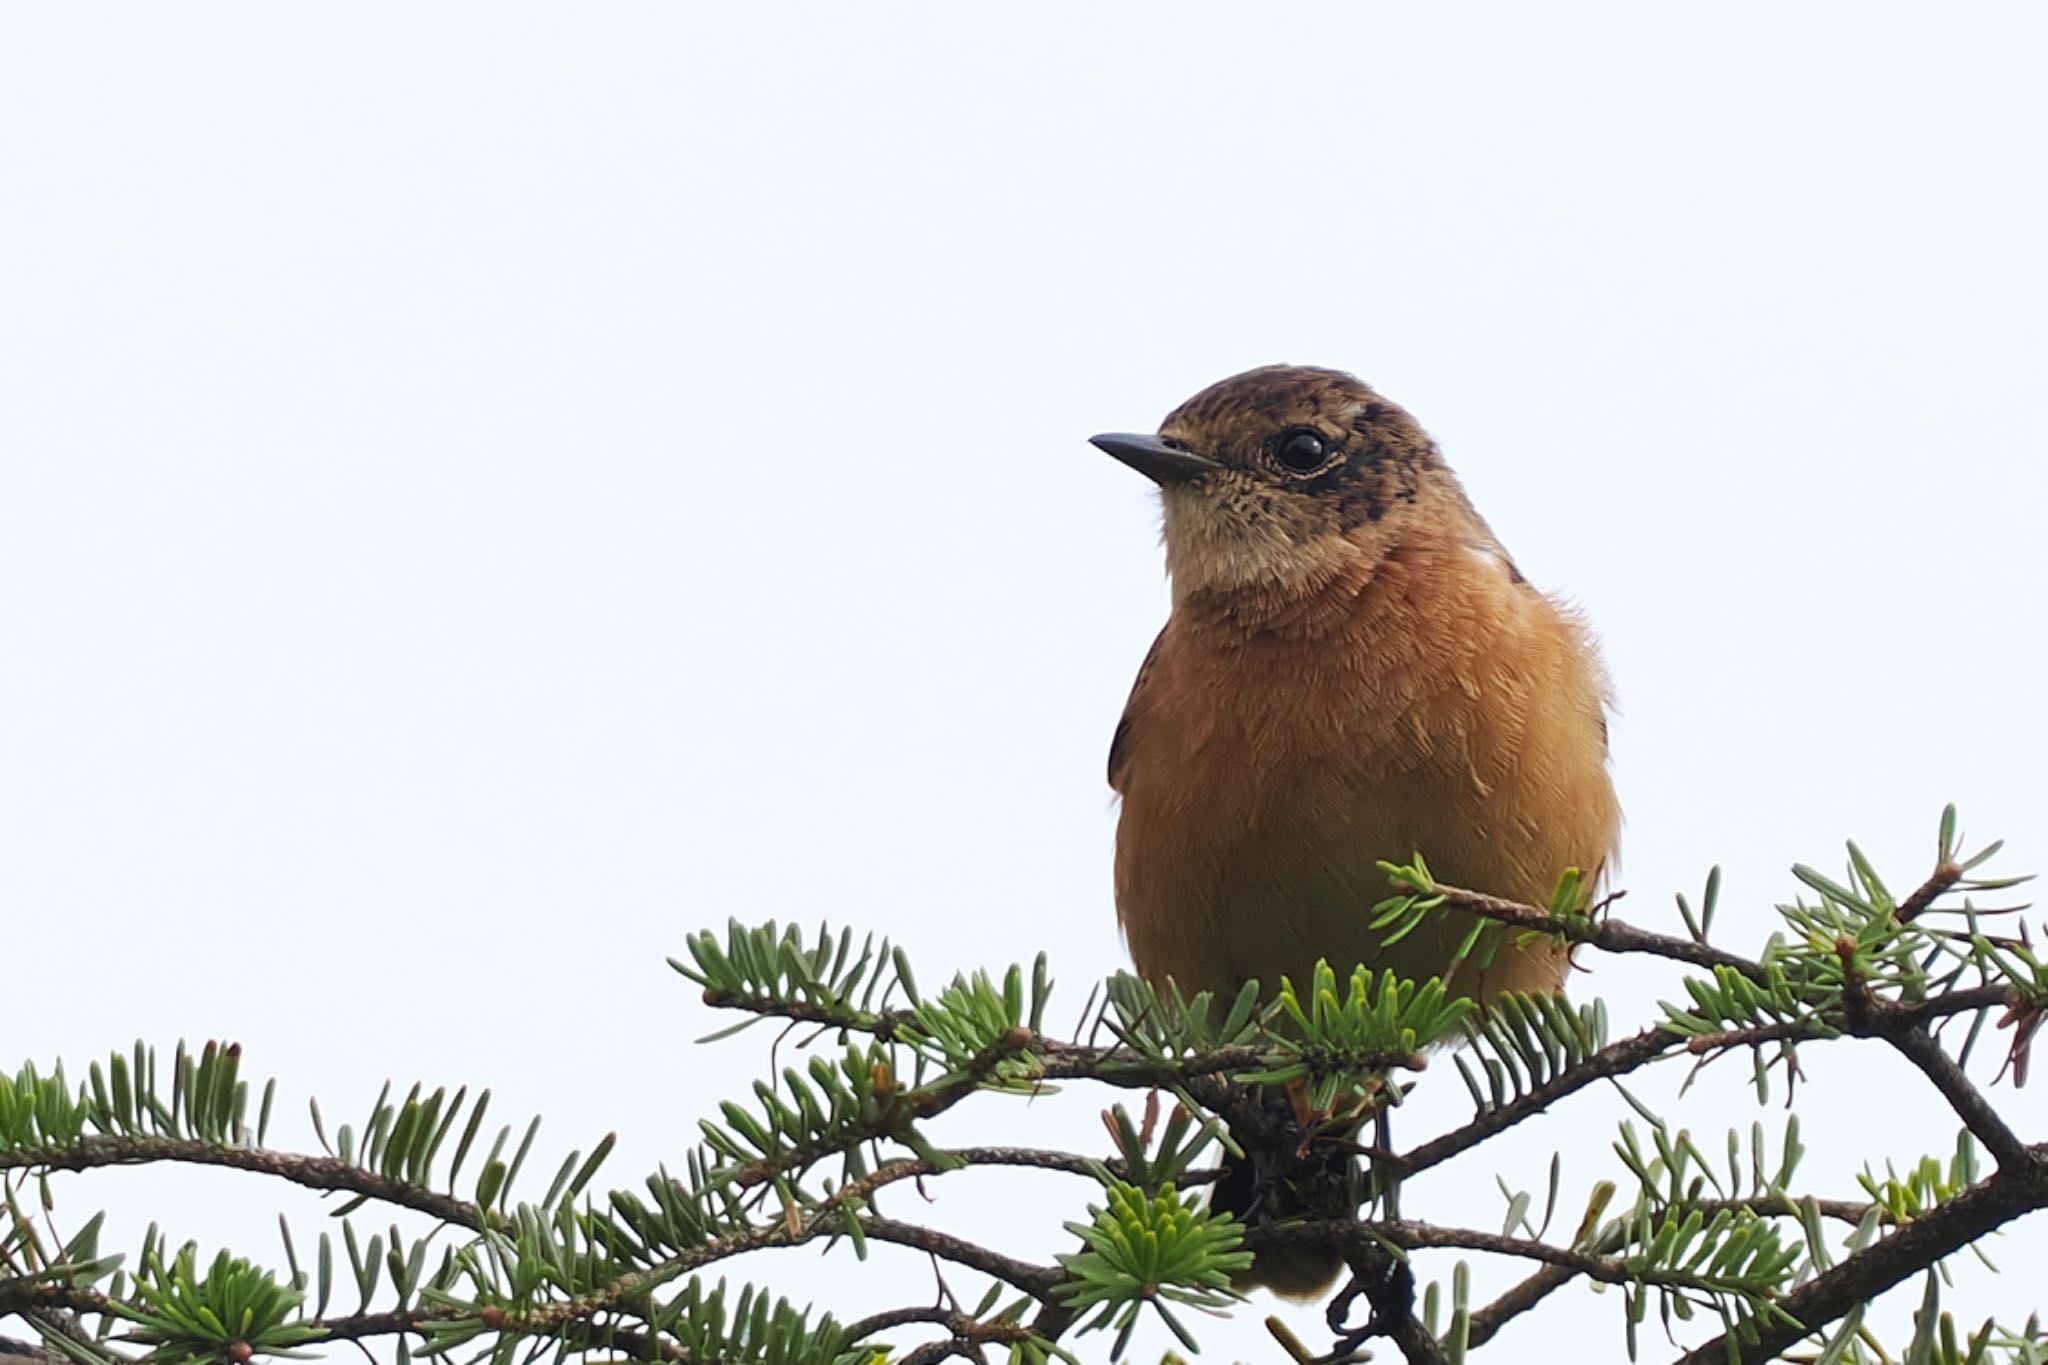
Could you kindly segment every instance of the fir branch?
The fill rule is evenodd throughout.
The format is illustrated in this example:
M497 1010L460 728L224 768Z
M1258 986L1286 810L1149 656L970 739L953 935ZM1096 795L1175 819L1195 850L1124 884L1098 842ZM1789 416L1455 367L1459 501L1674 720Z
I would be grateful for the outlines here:
M1308 1220L1247 1231L1244 1245L1255 1250L1278 1245L1337 1246L1348 1255L1367 1255L1391 1245L1405 1252L1432 1249L1451 1249L1486 1253L1542 1263L1576 1275L1615 1285L1638 1283L1677 1289L1697 1289L1718 1292L1717 1282L1708 1276L1653 1266L1630 1266L1622 1257L1558 1246L1540 1240L1401 1219L1365 1221Z
M917 1225L890 1219L871 1217L860 1219L861 1232L867 1237L920 1250L1004 1282L1039 1300L1047 1299L1068 1276L1060 1268L1038 1265L997 1253L961 1238ZM838 1231L837 1227L820 1225L806 1240Z
M1894 916L1902 924L1910 923L1929 910L1941 896L1957 886L1962 880L1966 871L1963 865L1953 859L1944 859L1929 878L1899 903Z
M2022 1167L2039 1160L2034 1153L2011 1129L1953 1059L1908 1012L1869 997L1859 982L1852 992L1853 1011L1862 1017L1867 1035L1882 1038L1923 1073L2002 1168Z
M1581 1271L1569 1265L1549 1262L1469 1316L1466 1333L1467 1347L1476 1347L1490 1340L1516 1317L1531 1310L1552 1293L1580 1279ZM1795 1199L1783 1195L1736 1199L1690 1201L1671 1209L1680 1215L1696 1209L1710 1216L1723 1209L1742 1210L1765 1216L1799 1218L1802 1204L1810 1204L1823 1217L1855 1226L1860 1225L1874 1206L1867 1202L1815 1199ZM1625 1225L1611 1227L1587 1248L1597 1254L1611 1256L1629 1244L1629 1228Z
M833 1190L830 1197L837 1202L864 1201L877 1190L907 1179L923 1179L962 1170L992 1167L1017 1167L1052 1171L1085 1177L1093 1182L1103 1170L1120 1179L1129 1179L1128 1164L1121 1159L1102 1160L1052 1150L1011 1147L967 1147L937 1150L938 1160L916 1157L894 1158L877 1166L874 1170ZM1221 1173L1216 1169L1183 1172L1177 1183L1185 1187L1213 1183Z
M1373 1153L1388 1162L1405 1178L1443 1163L1508 1128L1547 1110L1568 1096L1600 1080L1622 1076L1665 1057L1684 1046L1687 1040L1654 1026L1603 1049L1545 1083L1496 1108L1486 1110L1464 1125L1399 1154Z
M1655 933L1617 919L1584 915L1556 915L1542 908L1431 881L1414 889L1449 906L1510 927L1555 935L1575 944L1584 944L1615 954L1646 954L1709 970L1723 966L1762 984L1765 971L1757 962L1694 940Z
M849 1032L865 1033L884 1041L895 1041L901 1037L905 1029L915 1025L915 1011L901 1009L877 1012L820 1004L810 1000L747 993L708 987L701 994L702 1002L711 1008L731 1010Z
M914 1325L939 1326L949 1334L946 1338L921 1345L895 1358L899 1365L910 1365L916 1361L933 1362L959 1355L977 1359L981 1346L1022 1344L1035 1335L1024 1323L1006 1319L988 1319L951 1307L906 1307L877 1313L849 1325L843 1337L848 1344L863 1343L892 1328Z
M104 1293L86 1286L28 1277L0 1279L0 1315L62 1310L73 1314L88 1315L108 1314L115 1311L115 1301Z
M2048 1207L2048 1142L2026 1148L2028 1160L2001 1168L1978 1185L1897 1227L1890 1235L1853 1254L1785 1294L1777 1303L1789 1320L1750 1325L1751 1332L1719 1336L1682 1356L1676 1365L1742 1365L1770 1360L1813 1332L2017 1218Z
M1797 878L1821 895L1779 909L1789 929L1752 959L1706 943L1711 915L1688 917L1692 940L1650 932L1604 914L1575 912L1577 881L1562 882L1549 910L1431 883L1422 865L1394 872L1409 895L1393 910L1416 917L1445 908L1597 950L1655 956L1708 976L1687 974L1685 1007L1641 1032L1609 1044L1603 1006L1510 998L1477 1019L1440 986L1326 968L1263 999L1249 985L1233 1001L1151 989L1119 978L1099 1021L1117 1040L1106 1048L1049 1038L1040 1031L1050 980L1043 961L1000 977L958 976L945 990L921 996L906 957L874 940L734 924L722 940L698 934L682 970L712 1004L797 1026L867 1035L835 1060L754 1087L764 1112L723 1106L728 1126L707 1122L684 1179L650 1178L646 1194L581 1192L610 1147L569 1155L539 1204L500 1201L533 1135L508 1163L487 1157L473 1203L430 1188L444 1138L458 1170L475 1137L487 1092L462 1124L465 1092L378 1101L369 1125L341 1135L340 1156L304 1156L266 1148L271 1090L248 1123L248 1086L237 1075L240 1050L179 1048L167 1096L157 1090L154 1054L117 1055L82 1090L28 1066L0 1088L0 1171L35 1175L165 1161L252 1171L324 1192L405 1208L474 1235L450 1239L438 1270L426 1271L428 1244L342 1227L357 1312L326 1316L333 1251L323 1236L316 1316L292 1320L308 1284L287 1232L289 1288L271 1272L225 1254L202 1276L188 1246L170 1257L152 1232L135 1282L108 1277L93 1218L52 1254L39 1231L48 1221L15 1202L27 1181L0 1178L12 1223L0 1226L0 1313L17 1312L62 1349L28 1347L23 1365L64 1360L116 1365L106 1339L71 1326L73 1313L127 1320L166 1360L196 1361L232 1342L205 1319L178 1316L241 1287L268 1305L258 1337L276 1348L318 1332L320 1341L421 1337L436 1354L487 1335L498 1359L551 1339L563 1352L700 1363L750 1359L769 1319L799 1353L778 1360L826 1361L844 1344L906 1326L940 1334L894 1356L909 1365L1037 1341L1024 1354L1035 1359L1085 1317L1124 1328L1166 1300L1212 1308L1247 1249L1309 1242L1344 1249L1356 1268L1435 1247L1535 1263L1532 1272L1473 1313L1454 1277L1454 1332L1479 1347L1560 1287L1580 1279L1622 1286L1633 1328L1653 1300L1669 1326L1706 1303L1734 1325L1685 1359L1759 1361L1837 1322L1883 1291L2048 1201L2048 1144L2028 1146L1938 1038L1946 1020L2004 1009L2009 1020L2035 1018L2048 978L2025 935L1996 939L1919 923L1949 894L2012 884L1974 878L1945 814L1939 866L1896 904L1860 851L1844 882L1798 867ZM1471 1029L1472 1120L1401 1153L1366 1150L1381 1172L1404 1178L1466 1154L1599 1081L1688 1058L1844 1037L1881 1041L1910 1061L1961 1118L1966 1132L1947 1166L1928 1157L1903 1174L1865 1172L1871 1202L1795 1198L1796 1129L1788 1123L1782 1165L1766 1167L1760 1127L1744 1176L1733 1135L1726 1182L1680 1128L1646 1112L1655 1146L1638 1146L1631 1124L1617 1150L1640 1192L1625 1214L1602 1223L1615 1184L1597 1184L1577 1232L1563 1245L1546 1240L1559 1178L1539 1219L1531 1193L1506 1191L1511 1204L1503 1232L1328 1217L1243 1227L1184 1193L1217 1173L1187 1168L1226 1127L1228 1143L1306 1150L1313 1138L1336 1151L1358 1115L1398 1093L1393 1070L1421 1070L1416 1051ZM842 1239L895 1243L999 1282L971 1312L942 1295L942 1306L885 1308L843 1330L744 1287L735 1323L722 1329L723 1287L706 1295L696 1271L755 1250ZM1027 1167L1104 1181L1112 1198L1059 1265L1032 1264L975 1241L879 1214L874 1197L899 1183L970 1168ZM1141 1126L1118 1104L1107 1117L1119 1159L1007 1145L938 1149L925 1142L923 1122L981 1094L1091 1081L1112 1088L1169 1090L1180 1102L1155 1140L1150 1106ZM1389 1338L1412 1365L1439 1365L1460 1343L1437 1340L1363 1272L1351 1297L1374 1301L1370 1332ZM1839 1262L1816 1219L1855 1229ZM812 1182L822 1161L845 1159L838 1183ZM1341 1353L1363 1338L1333 1319ZM1997 1168L1980 1180L1978 1146Z
M897 1327L911 1325L935 1325L944 1327L959 1337L964 1337L983 1324L981 1320L955 1307L939 1306L911 1306L878 1312L850 1323L845 1330L845 1339L851 1343L859 1343Z
M60 1365L64 1358L39 1345L0 1335L0 1365Z
M650 1289L720 1261L752 1251L800 1246L823 1237L846 1235L852 1222L864 1238L910 1247L1000 1280L1036 1298L1044 1299L1067 1277L1064 1271L1019 1260L938 1230L887 1218L853 1215L834 1207L798 1223L780 1222L728 1234L646 1267L622 1274L590 1292L527 1311L503 1313L503 1325L530 1332L552 1332L571 1322L586 1320L600 1313L631 1308Z
M405 1208L475 1231L485 1226L485 1215L471 1202L390 1177L337 1158L302 1155L256 1147L221 1144L194 1139L138 1136L89 1136L67 1145L0 1149L0 1170L77 1171L114 1166L167 1162L237 1169L268 1175L317 1191L355 1194ZM502 1220L492 1214L491 1225L502 1226Z
M557 1330L572 1347L584 1350L607 1349L637 1360L663 1360L685 1365L716 1365L694 1356L665 1335L629 1327L617 1322L593 1323L565 1322ZM402 1335L429 1337L429 1327L461 1320L466 1315L450 1312L392 1310L358 1314L313 1322L326 1333L319 1342L361 1342ZM491 1315L497 1331L509 1325L504 1314Z

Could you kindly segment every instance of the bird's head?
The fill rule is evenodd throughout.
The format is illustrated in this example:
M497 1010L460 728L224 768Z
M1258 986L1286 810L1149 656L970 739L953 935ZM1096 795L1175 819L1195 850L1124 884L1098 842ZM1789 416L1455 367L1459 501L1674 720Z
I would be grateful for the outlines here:
M1204 389L1168 415L1156 435L1104 434L1091 442L1161 485L1168 566L1177 600L1201 592L1308 589L1329 581L1347 565L1372 566L1423 517L1443 516L1443 494L1464 505L1433 441L1407 412L1348 374L1325 369L1275 365L1247 371Z

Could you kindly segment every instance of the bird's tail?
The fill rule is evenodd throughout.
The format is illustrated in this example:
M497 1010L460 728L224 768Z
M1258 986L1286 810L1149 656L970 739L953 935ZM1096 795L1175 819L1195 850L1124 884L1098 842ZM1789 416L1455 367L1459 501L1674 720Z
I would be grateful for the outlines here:
M1241 1141L1247 1152L1241 1157L1225 1153L1221 1176L1212 1188L1210 1209L1231 1215L1251 1229L1305 1219L1347 1219L1355 1216L1360 1206L1360 1187L1351 1153L1342 1146L1312 1144L1306 1156ZM1232 1277L1232 1287L1241 1292L1262 1286L1284 1298L1308 1303L1327 1297L1347 1263L1338 1246L1303 1243L1263 1247L1255 1252L1252 1264Z

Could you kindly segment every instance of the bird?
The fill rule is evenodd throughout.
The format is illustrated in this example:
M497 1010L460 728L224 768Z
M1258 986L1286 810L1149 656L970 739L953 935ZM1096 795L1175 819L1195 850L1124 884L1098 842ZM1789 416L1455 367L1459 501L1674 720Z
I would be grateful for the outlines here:
M1155 434L1098 434L1091 443L1158 484L1171 609L1143 662L1110 743L1107 777L1120 803L1114 853L1114 905L1135 969L1150 984L1231 999L1251 980L1270 999L1283 977L1305 984L1322 958L1345 980L1356 965L1418 980L1433 977L1483 1007L1504 992L1558 992L1569 967L1568 947L1548 936L1502 941L1493 954L1456 958L1473 921L1447 908L1392 944L1371 927L1373 907L1391 893L1379 861L1423 858L1438 881L1543 906L1568 867L1595 881L1615 857L1621 816L1608 769L1609 685L1594 635L1575 608L1532 587L1468 497L1434 441L1408 411L1344 371L1272 364L1216 382L1171 411ZM1268 1247L1234 1283L1305 1301L1327 1294L1344 1265L1334 1248ZM1228 1158L1210 1206L1238 1216L1290 1212Z

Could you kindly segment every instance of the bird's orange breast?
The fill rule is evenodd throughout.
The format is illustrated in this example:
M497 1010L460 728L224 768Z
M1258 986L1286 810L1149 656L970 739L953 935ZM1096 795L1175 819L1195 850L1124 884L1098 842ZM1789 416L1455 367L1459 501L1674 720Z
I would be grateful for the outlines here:
M1364 580L1325 585L1322 598L1247 630L1224 603L1185 602L1175 610L1130 701L1115 778L1122 799L1114 879L1119 915L1140 974L1225 993L1256 977L1270 994L1283 973L1301 982L1320 956L1344 973L1356 962L1418 978L1444 974L1470 922L1453 913L1388 947L1368 927L1372 907L1390 892L1378 859L1407 860L1419 851L1441 881L1540 905L1565 867L1596 872L1614 853L1620 816L1606 768L1603 681L1589 636L1575 619L1492 559L1456 544L1389 553ZM1483 971L1468 963L1450 983L1464 993L1555 989L1565 968L1562 949L1549 942L1502 947Z

